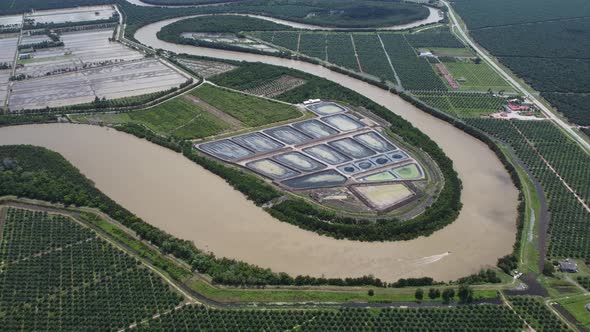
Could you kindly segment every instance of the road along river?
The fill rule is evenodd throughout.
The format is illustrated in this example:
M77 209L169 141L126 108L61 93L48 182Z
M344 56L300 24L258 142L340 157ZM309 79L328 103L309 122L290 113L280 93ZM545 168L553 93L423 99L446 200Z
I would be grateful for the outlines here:
M360 81L313 64L273 57L171 44L158 40L155 35L158 30L177 19L155 23L140 29L135 36L143 44L176 52L237 60L256 61L298 69L339 83L370 98L405 118L436 141L453 161L463 183L462 201L464 206L458 219L450 225L430 236L402 242L370 243L329 238L274 219L216 176L174 152L112 129L81 125L61 124L21 126L0 128L0 144L32 144L46 147L62 154L94 182L98 188L147 222L180 238L191 240L200 248L224 256L295 275L302 274L331 277L361 276L371 274L389 281L404 277L430 276L438 280L454 279L475 272L485 265L495 265L497 258L511 252L515 237L517 193L501 163L484 144L450 125L423 112L390 93Z

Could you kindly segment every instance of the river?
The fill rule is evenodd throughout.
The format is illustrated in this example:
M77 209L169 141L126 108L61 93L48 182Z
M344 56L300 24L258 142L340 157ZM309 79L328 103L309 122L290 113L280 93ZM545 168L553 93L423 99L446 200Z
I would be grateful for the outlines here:
M46 147L61 154L93 181L100 190L147 222L180 238L191 240L200 248L222 256L234 258L294 275L301 274L332 277L360 276L371 273L390 282L402 277L431 276L439 280L453 279L474 272L486 264L495 264L496 258L509 252L514 239L515 194L503 173L492 168L498 164L492 162L484 170L491 174L480 179L478 183L493 186L474 195L467 187L464 197L477 197L465 200L465 208L457 221L429 237L402 242L372 243L335 239L319 235L276 220L232 188L221 179L185 158L182 155L127 134L103 127L71 124L48 124L7 127L0 128L0 144L29 144ZM482 211L472 211L487 198L491 200ZM486 156L477 154L473 158Z
M174 19L151 24L137 31L136 39L147 45L176 52L237 60L256 61L298 69L331 80L366 96L408 120L436 141L453 161L463 183L462 201L464 206L456 222L429 236L402 242L370 243L329 238L274 219L216 176L176 153L135 137L106 128L71 124L32 125L0 128L0 144L32 144L47 147L62 154L94 182L98 188L147 222L180 238L191 240L200 248L224 256L295 275L300 274L331 277L349 277L371 274L388 281L409 277L430 276L438 280L450 280L476 272L483 266L495 265L497 258L510 253L515 239L517 191L497 157L481 142L450 125L423 112L396 96L369 84L309 63L266 56L172 44L158 40L155 33L162 27L179 19Z

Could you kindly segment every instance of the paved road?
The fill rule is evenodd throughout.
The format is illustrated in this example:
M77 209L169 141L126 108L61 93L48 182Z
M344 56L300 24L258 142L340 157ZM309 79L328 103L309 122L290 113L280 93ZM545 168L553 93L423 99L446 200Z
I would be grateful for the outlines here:
M507 73L486 54L480 46L473 41L459 23L457 18L450 5L447 1L442 1L448 9L448 13L451 23L451 29L453 30L475 50L480 58L487 62L490 65L505 79L513 85L516 89L530 100L550 119L568 133L583 147L590 152L590 143L583 139L578 133L573 130L571 126L561 119L542 103L533 95L527 91L524 87Z

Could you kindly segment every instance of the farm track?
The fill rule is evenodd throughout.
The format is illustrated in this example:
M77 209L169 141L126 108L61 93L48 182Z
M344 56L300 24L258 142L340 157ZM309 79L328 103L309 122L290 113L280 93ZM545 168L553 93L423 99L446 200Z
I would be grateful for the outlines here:
M566 188L569 191L573 194L580 203L586 210L588 212L590 212L590 207L586 203L577 193L563 178L555 169L545 158L537 148L528 138L528 137L521 132L520 129L511 122L510 123L514 128L523 138L527 143L536 153L549 169L553 172Z
M382 48L385 54L392 71L395 77L397 84L398 88L402 91L404 91L404 89L401 82L399 77L394 67L389 54L388 53L386 49L382 39L380 35L378 33L377 36L380 42ZM356 55L356 50L355 53Z
M547 234L549 226L550 217L548 208L548 204L543 187L523 161L519 158L513 148L507 144L503 144L508 147L514 161L527 175L533 184L539 200L540 210L540 214L534 219L538 220L538 246L539 258L538 265L539 271L542 271L546 255L547 245ZM535 226L531 224L529 226L532 232ZM530 223L534 223L533 219Z
M27 202L16 199L4 199L0 198L0 206L32 210L61 215L70 218L75 222L83 227L92 229L97 235L99 237L110 244L142 262L144 266L156 274L180 294L191 302L200 303L195 297L191 296L189 292L157 269L153 267L153 263L147 259L143 258L139 258L139 256L135 250L125 244L113 239L103 231L89 225L81 220L81 210L77 211L67 210L57 207L48 206L42 203L37 203ZM114 221L100 212L92 211L110 222Z
M121 228L120 224L98 210L87 208L72 210L53 206L46 202L8 197L0 197L0 207L11 207L32 210L61 215L72 219L77 223L86 228L90 228L97 233L97 236L119 249L141 261L144 266L153 272L189 301L184 305L199 304L204 304L211 307L228 309L235 308L298 308L303 307L326 308L338 308L342 307L353 308L376 308L409 307L415 308L424 307L440 307L459 306L456 302L445 304L438 302L395 302L381 303L347 302L343 303L329 302L258 303L244 302L218 302L197 293L182 283L171 279L154 267L154 263L149 259L139 256L135 250L127 245L115 239L100 229L92 226L85 222L81 221L81 213L87 211L97 215L106 221ZM502 305L500 297L474 301L473 304L489 304ZM135 238L135 234L130 234L128 230L120 228L126 233ZM161 316L173 312L172 310L158 314ZM156 315L146 320L155 319L160 316ZM149 247L156 248L147 243Z
M363 70L360 61L359 56L357 51L356 46L353 35L351 32L350 36L354 52L354 53L358 67L360 73L363 73Z
M512 85L519 92L525 96L551 120L565 131L582 147L587 151L590 150L590 143L573 130L571 126L554 113L550 108L546 106L514 78L500 67L484 50L484 49L475 42L461 25L452 7L448 1L443 1L443 3L448 9L448 15L450 19L451 30L462 40L475 50L479 57L489 64L495 71Z
M6 216L7 212L6 209L0 206L0 244L2 244L4 227L6 222ZM2 261L0 261L0 262L3 266L4 262Z
M40 252L38 252L20 259L13 261L3 263L5 264L0 264L0 269L10 265L17 264L21 262L29 260L33 258L41 257L58 251L62 251L65 249L75 246L97 239L98 236L94 235L96 236L91 237L72 243L59 247L54 248Z
M526 25L530 25L543 23L547 23L560 22L574 20L585 19L590 18L590 16L580 16L576 17L572 17L555 19L543 20L527 22L508 24L498 25L494 25L482 27L471 29L471 31L482 30L498 28L506 27L510 27Z

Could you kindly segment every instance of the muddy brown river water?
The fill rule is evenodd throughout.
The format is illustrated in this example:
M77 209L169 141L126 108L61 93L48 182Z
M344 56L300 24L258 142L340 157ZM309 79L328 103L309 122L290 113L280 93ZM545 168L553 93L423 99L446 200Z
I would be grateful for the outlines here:
M393 94L317 65L272 57L170 44L157 39L154 34L163 26L176 20L168 20L146 26L137 32L136 38L144 44L177 52L237 60L257 61L294 68L337 82L372 99L405 118L436 141L453 161L464 186L462 194L463 209L455 222L430 236L402 242L371 243L328 238L274 219L216 176L174 152L112 129L83 125L61 124L35 125L0 128L0 144L32 144L46 147L62 154L94 182L98 188L147 222L181 238L193 241L199 248L224 256L295 275L300 274L331 277L350 277L371 274L389 281L404 277L430 276L438 280L450 280L476 272L484 266L495 265L497 258L511 252L515 237L517 191L499 160L484 144L450 125L423 112Z

